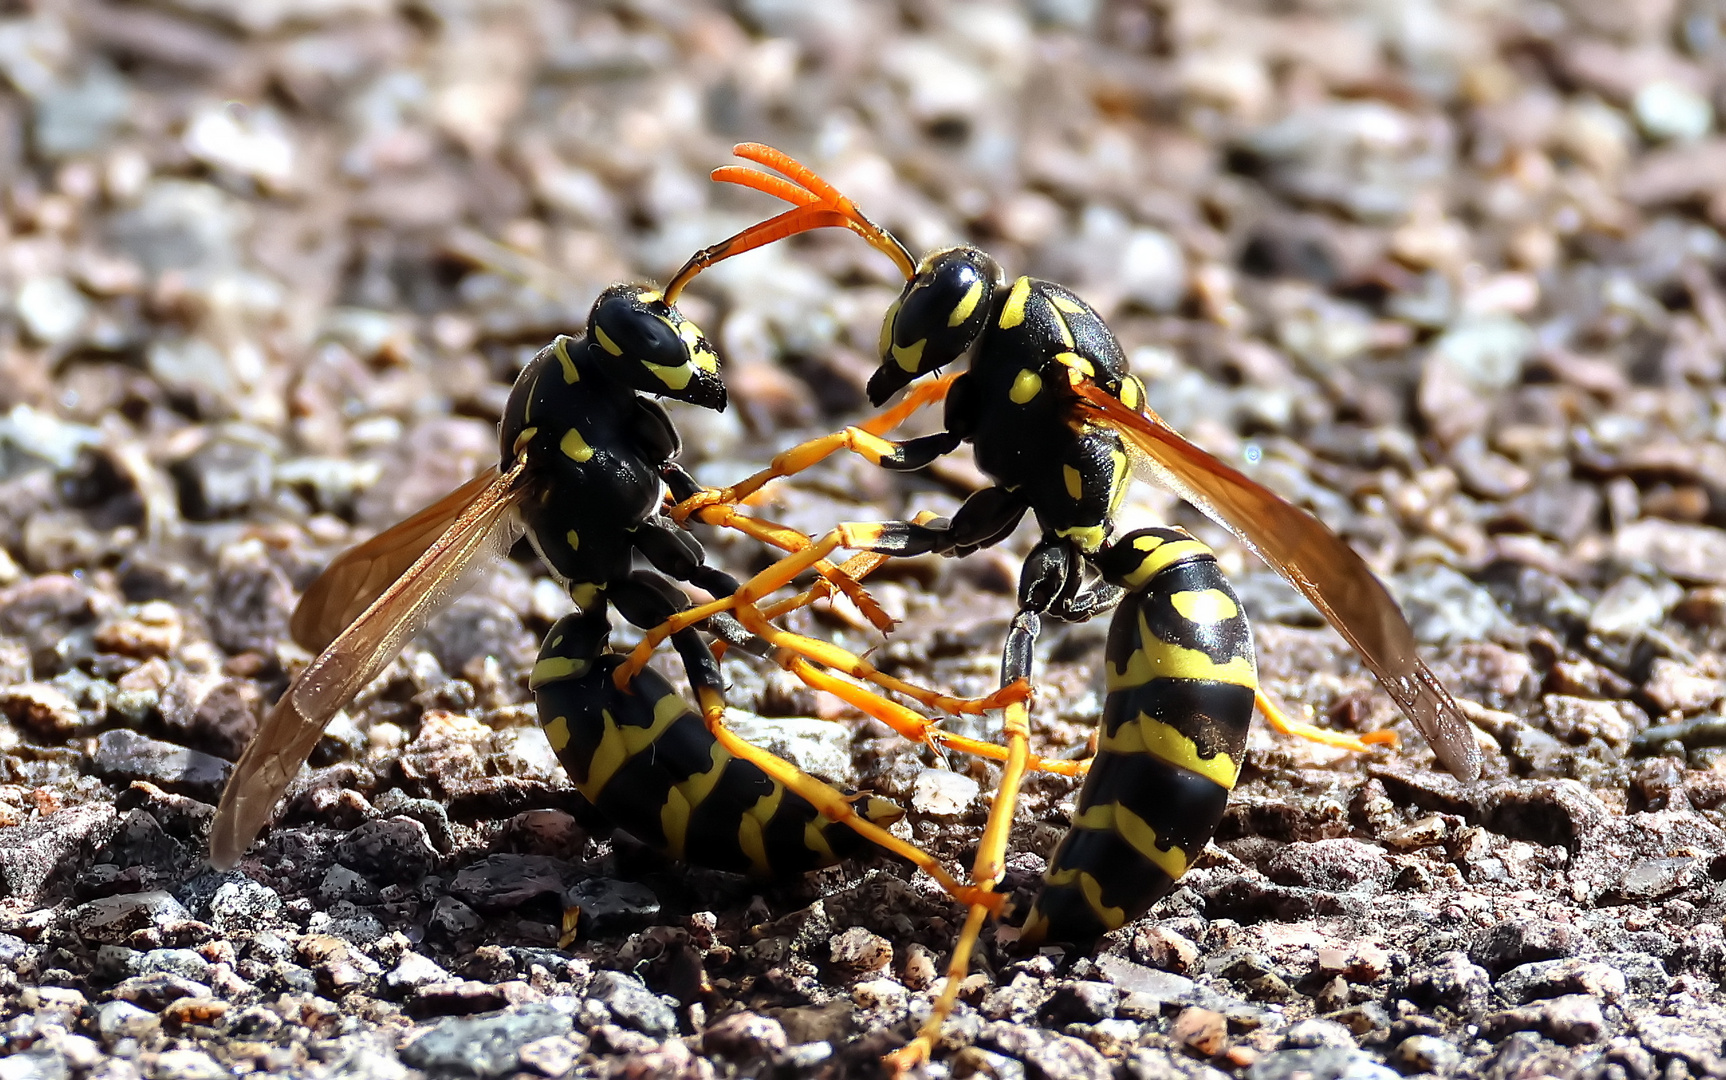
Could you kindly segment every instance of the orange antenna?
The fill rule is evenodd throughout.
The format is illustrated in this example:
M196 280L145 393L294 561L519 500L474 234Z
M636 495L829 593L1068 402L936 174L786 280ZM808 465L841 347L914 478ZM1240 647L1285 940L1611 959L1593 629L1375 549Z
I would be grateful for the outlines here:
M674 303L685 286L703 270L724 259L808 230L825 227L847 227L892 259L908 280L916 275L916 262L904 245L861 213L853 202L817 174L782 151L758 143L742 143L732 148L735 155L782 173L783 177L740 166L724 166L713 171L712 179L754 189L794 204L793 208L700 251L677 272L663 291L666 303Z

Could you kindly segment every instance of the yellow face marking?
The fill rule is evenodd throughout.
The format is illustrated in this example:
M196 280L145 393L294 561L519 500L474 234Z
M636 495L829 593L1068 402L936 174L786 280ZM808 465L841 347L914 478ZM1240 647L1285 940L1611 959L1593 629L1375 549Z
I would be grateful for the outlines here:
M948 316L947 325L951 327L957 327L969 319L974 312L980 300L983 290L983 284L981 279L973 282L968 290Z
M674 785L668 792L660 813L661 828L666 838L667 853L672 857L680 859L684 858L687 829L692 808L683 793Z
M1023 323L1032 280L1021 275L1015 282L1003 307L998 322L998 327L1003 330L1011 329Z
M600 587L591 583L573 583L568 586L568 593L574 603L582 610L588 610L599 597Z
M517 455L521 454L525 446L536 436L538 431L538 427L526 427L518 434L511 452Z
M1130 589L1139 589L1163 570L1181 560L1199 555L1210 554L1210 549L1198 540L1189 538L1176 541L1165 541L1157 537L1148 535L1136 538L1135 549L1145 552L1146 556L1124 579L1125 586Z
M1054 359L1074 371L1087 378L1094 378L1096 373L1095 367L1089 359L1075 352L1069 350L1057 354ZM1066 343L1069 347L1074 343L1069 339Z
M1059 305L1055 305L1051 312L1052 318L1059 331L1062 342L1069 350L1073 348L1075 343L1071 330L1059 309Z
M1063 478L1066 491L1072 499L1077 500L1081 497L1083 491L1082 484L1082 478L1078 470L1070 465L1063 465Z
M693 370L687 362L674 365L660 365L641 360L643 366L671 390L680 391L687 387L693 376Z
M1128 376L1122 382L1119 398L1124 406L1135 411L1139 410L1144 400L1144 389L1142 384L1136 377Z
M894 301L884 316L878 340L877 356L884 359L890 356L895 319L902 305L902 297Z
M1170 603L1182 617L1193 622L1203 624L1215 624L1234 618L1241 611L1234 598L1219 588L1179 592L1170 596Z
M571 551L578 550L580 545L580 538L578 533L575 529L571 529L566 532L565 540L568 547Z
M596 323L593 328L594 336L605 350L613 356L623 356L623 350L605 332L602 327Z
M653 705L653 722L647 727L617 725L609 710L601 711L605 726L604 733L590 763L588 784L593 794L583 789L583 795L594 800L614 774L632 757L652 744L675 721L688 712L688 706L676 693L664 695Z
M1087 310L1085 305L1070 298L1059 295L1051 296L1051 302L1058 311L1068 314L1084 314Z
M663 299L662 293L656 290L644 290L635 294L635 299L645 306L655 304Z
M1106 539L1106 530L1100 525L1067 528L1057 531L1058 536L1072 540L1082 552L1088 553L1098 551Z
M554 341L552 347L562 369L562 376L566 384L574 384L580 381L579 373L568 350L568 345L572 339L560 334Z
M1040 375L1033 369L1021 369L1015 378L1009 393L1010 400L1015 404L1024 405L1034 399L1041 392L1042 382Z
M542 725L543 730L548 742L556 753L561 753L568 745L571 738L567 718L559 716Z
M1165 850L1158 846L1156 830L1125 806L1112 803L1093 806L1073 818L1073 827L1101 831L1110 831L1121 837L1141 855L1177 881L1185 872L1189 864L1186 854L1178 846Z
M1190 679L1227 683L1257 689L1256 666L1250 656L1237 656L1224 663L1219 663L1200 650L1167 644L1151 636L1142 610L1139 614L1140 647L1132 652L1125 667L1118 669L1112 664L1105 663L1107 691L1112 692L1137 688L1156 678Z
M594 451L576 428L570 427L560 441L560 450L565 456L578 463L585 463L593 457Z
M1232 790L1238 779L1240 764L1227 754L1218 753L1206 759L1199 754L1196 742L1176 729L1141 712L1134 720L1121 724L1112 735L1107 735L1099 740L1098 750L1123 754L1146 754L1203 776L1226 790Z
M684 320L676 326L678 335L685 345L691 360L697 368L710 373L716 373L718 369L718 357L707 344L700 329L691 322Z
M554 656L548 656L537 660L530 673L530 689L536 689L545 684L569 678L578 678L585 675L591 664L587 659L582 659Z
M891 356L901 369L907 372L918 373L922 355L927 343L927 338L921 339L909 346L891 345L890 350Z

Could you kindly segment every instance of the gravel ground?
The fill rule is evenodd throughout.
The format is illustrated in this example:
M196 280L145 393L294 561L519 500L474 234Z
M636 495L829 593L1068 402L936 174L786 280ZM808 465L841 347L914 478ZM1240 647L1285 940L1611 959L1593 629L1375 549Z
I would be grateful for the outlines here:
M250 1071L357 1077L867 1075L923 1014L960 909L889 860L766 885L673 865L606 829L571 790L534 723L524 675L538 637L568 604L525 551L480 582L334 725L277 826L234 875L207 871L201 839L227 767L303 655L284 632L296 594L336 551L449 490L492 458L497 417L518 366L617 278L662 279L690 253L775 208L704 180L738 139L774 142L807 159L916 250L969 237L1020 270L1067 282L1109 316L1165 418L1339 529L1391 583L1482 738L1488 779L1454 783L1317 617L1223 534L1157 490L1135 488L1124 522L1176 521L1214 542L1255 618L1269 689L1341 729L1399 728L1405 749L1362 758L1259 734L1217 842L1173 896L1094 955L1013 956L989 935L935 1074L1062 1078L1483 1076L1627 1078L1726 1076L1726 717L1726 186L1725 6L1718 0L1024 0L1023 4L465 0L0 0L0 1056L0 1079L205 1080ZM707 483L735 480L793 441L857 417L893 269L852 237L835 234L752 253L699 279L683 307L720 345L735 407L723 417L679 409L688 462ZM995 774L962 761L954 773L770 671L727 663L754 738L912 806L908 835L957 864L969 855ZM990 684L1026 533L998 553L890 565L874 591L905 623L885 646L839 611L799 623L925 682L972 693ZM980 480L964 454L902 482L847 459L778 489L764 510L806 529L954 507ZM1047 633L1035 734L1043 753L1080 754L1101 707L1100 624ZM1028 890L1072 805L1070 782L1036 778L1016 821L1012 885ZM764 564L753 543L712 536L713 559L739 573ZM579 941L557 948L564 905L586 912Z

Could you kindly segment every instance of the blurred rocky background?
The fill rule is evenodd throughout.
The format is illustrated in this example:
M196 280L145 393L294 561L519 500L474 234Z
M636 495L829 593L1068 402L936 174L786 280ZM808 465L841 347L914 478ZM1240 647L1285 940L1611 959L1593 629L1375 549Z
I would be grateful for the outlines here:
M227 766L304 656L284 631L296 595L332 555L445 493L495 458L495 426L515 372L615 279L662 280L689 254L778 208L705 179L737 140L773 142L809 162L916 250L963 240L1077 290L1110 319L1167 420L1343 532L1391 584L1487 749L1487 782L1454 783L1315 615L1216 528L1150 487L1136 487L1123 518L1181 522L1216 545L1256 620L1270 691L1345 730L1400 725L1405 749L1364 759L1260 734L1216 845L1163 906L1093 955L1014 956L991 934L935 1074L1057 1078L1491 1076L1645 1080L1726 1075L1726 830L1726 365L1725 5L1716 0L1023 0L1016 2L422 0L0 0L0 1056L0 1078L210 1080L250 1071L357 1077L867 1075L924 1013L959 914L928 882L885 860L774 885L684 869L646 853L580 805L535 726L525 668L566 599L524 549L453 606L332 728L283 819L235 876L202 868L202 836ZM699 278L682 305L720 347L735 406L724 417L677 409L689 465L709 484L739 478L794 441L858 419L893 267L843 233L752 252ZM913 838L966 865L996 774L906 746L769 668L727 662L741 727L812 769L901 799ZM905 623L886 645L841 610L795 624L866 650L892 670L967 693L989 686L1027 532L998 552L888 566L873 590ZM761 509L805 529L953 507L981 481L965 454L900 480L846 459L779 489ZM1099 623L1046 634L1038 750L1081 756L1102 700ZM1018 817L1011 886L1026 896L1071 807L1070 782L1035 779ZM741 573L768 558L750 542L711 536L714 559ZM557 947L566 907L584 912L576 943Z

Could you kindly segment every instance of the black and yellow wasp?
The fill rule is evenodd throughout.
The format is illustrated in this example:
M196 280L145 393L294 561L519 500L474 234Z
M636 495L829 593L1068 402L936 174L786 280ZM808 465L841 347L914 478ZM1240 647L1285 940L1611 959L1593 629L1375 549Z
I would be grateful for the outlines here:
M698 714L655 673L628 671L605 651L610 608L640 627L658 627L690 603L672 577L722 596L736 593L741 583L704 562L701 546L661 514L664 482L687 495L699 489L672 461L680 444L668 415L648 393L720 410L727 403L717 357L702 333L673 306L678 292L621 284L599 295L582 338L559 337L535 356L515 382L500 429L500 464L414 517L340 556L306 592L290 626L296 641L318 653L279 700L234 768L211 830L211 863L230 868L249 846L336 712L385 667L481 559L501 553L523 531L581 610L553 626L532 674L542 725L579 790L621 828L670 854L717 868L762 874L828 865L871 842L913 860L961 895L968 892L933 860L881 828L901 813L889 802L835 789L740 739L724 727L720 675L712 648L693 625L671 635L701 707ZM804 655L854 676L876 679L939 710L978 711L1024 694L1020 690L979 702L953 698L887 678L844 651L780 631L769 618L819 595L817 589L782 604L761 624L786 667L918 731L929 722L809 664ZM821 563L826 590L843 589L867 611L876 610L855 581L870 565L837 568ZM738 523L764 540L796 551L809 538L767 522ZM759 641L723 612L702 624L734 644ZM637 555L656 570L631 569Z
M790 179L735 165L717 169L713 177L775 195L794 207L696 255L684 273L806 230L830 226L850 228L895 262L908 282L883 319L879 366L867 386L874 403L968 355L969 369L946 384L945 431L900 443L856 427L791 448L755 477L685 502L673 516L737 503L771 480L798 472L843 448L891 470L918 469L967 441L992 485L972 495L948 521L844 525L791 561L807 561L842 547L894 555L930 552L958 555L1002 541L1031 510L1043 534L1022 568L1018 608L1003 653L1003 683L1029 678L1041 615L1078 620L1117 607L1107 645L1108 692L1096 758L1077 800L1073 827L1052 858L1020 940L1087 943L1142 913L1171 887L1215 831L1237 774L1254 703L1289 728L1259 692L1245 615L1207 548L1184 532L1145 529L1114 539L1112 519L1136 467L1227 528L1306 596L1353 647L1453 774L1468 781L1480 772L1472 730L1419 655L1413 635L1395 602L1357 554L1318 520L1181 438L1151 411L1118 343L1094 309L1063 286L1023 276L1008 283L996 260L970 245L938 250L919 261L815 173L773 148L744 143L733 151ZM1007 824L1028 753L1025 708L1017 703L1004 712L1008 762L973 869L972 885L991 892L1003 873ZM926 1056L952 1004L983 920L1000 902L975 905L955 949L946 990L919 1038L895 1060L902 1067ZM737 599L690 612L745 612Z

